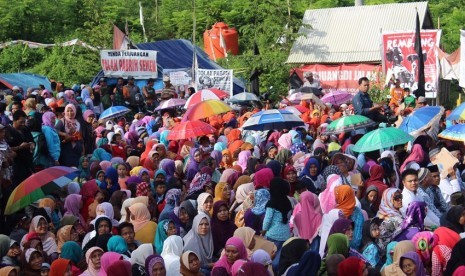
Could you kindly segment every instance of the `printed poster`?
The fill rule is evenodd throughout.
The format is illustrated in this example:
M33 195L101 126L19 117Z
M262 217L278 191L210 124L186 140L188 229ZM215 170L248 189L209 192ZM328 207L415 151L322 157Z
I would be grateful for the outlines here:
M196 80L197 90L212 88L216 88L230 93L231 97L233 96L233 70L222 69L216 70L201 69L197 69Z

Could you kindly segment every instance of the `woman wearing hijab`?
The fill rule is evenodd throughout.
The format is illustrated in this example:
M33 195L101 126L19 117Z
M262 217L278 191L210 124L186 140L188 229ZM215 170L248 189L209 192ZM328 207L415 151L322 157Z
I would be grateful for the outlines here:
M188 198L194 198L204 191L206 186L210 185L211 181L211 177L213 172L211 168L207 166L205 166L195 175L191 183L190 184L188 191Z
M408 276L427 276L426 271L422 262L419 255L415 252L408 252L403 255L400 259L399 265L404 273Z
M214 249L211 229L210 224L210 219L208 215L202 212L200 212L194 219L193 223L192 228L186 235L183 239L184 241L184 251L192 251L197 253L200 260L201 266L204 269L209 270L213 267L212 260L213 253Z
M63 245L60 257L66 259L70 260L71 270L73 275L79 275L83 272L76 266L81 262L82 256L82 252L83 254L81 247L76 242L72 241L68 241Z
M161 256L157 255L151 255L146 259L145 264L145 269L148 275L151 276L159 275L162 276L166 276L167 274L167 269L166 269L164 260Z
M310 248L316 251L319 247L320 239L318 235L321 226L323 214L321 210L320 203L317 196L311 192L305 191L300 196L301 211L295 216L294 220L294 224L298 231L299 237L308 240L310 244Z
M261 235L260 234L263 228L263 222L265 215L266 211L266 207L270 199L270 192L266 189L260 189L255 191L254 202L254 207L247 209L244 215L244 220L245 226L250 227L255 230L257 235Z
M342 263L339 263L337 271L338 271L338 275L368 275L367 266L365 262L361 259L356 257L350 257L340 262Z
M307 275L318 275L321 263L321 258L319 254L311 250L307 250L300 259L298 263L288 268L286 275L292 276Z
M447 275L458 276L462 275L465 271L465 239L460 239L453 248L451 254L450 260L447 262L447 266L445 271L443 275Z
M393 258L393 262L392 264L387 266L381 271L381 275L394 275L392 276L399 275L405 275L402 271L401 267L400 266L400 260L403 255L409 252L415 252L415 247L411 241L402 241L397 243L397 244L394 248Z
M49 226L47 221L45 217L41 216L35 216L32 220L29 229L29 233L36 233L40 239L42 243L43 250L53 261L58 255L58 250L56 241L55 236L52 232L48 231ZM26 240L27 234L20 243L23 244Z
M281 252L279 262L278 274L283 275L290 266L299 262L304 253L309 249L309 242L305 239L291 238L284 243Z
M81 156L79 160L79 164L78 168L80 171L79 178L78 176L78 181L79 183L83 183L92 178L90 171L90 159L86 156Z
M336 255L341 255L345 258L349 257L349 241L346 235L340 233L336 233L329 236L327 240L327 250L321 263L321 266L319 275L326 275L332 267L329 266L329 260L331 256Z
M48 156L47 161L47 165L45 168L53 166L58 165L61 151L60 143L60 139L56 129L55 130L56 117L53 112L47 111L42 116L42 132L44 135L45 140L47 144Z
M123 256L120 254L113 252L106 252L102 255L101 260L101 268L98 275L101 276L111 276L111 274L109 274L109 267L114 263L118 261L123 259Z
M458 205L456 206L452 206L441 218L441 226L444 226L454 231L459 234L463 233L465 230L464 226L465 224L465 220L462 218L465 217L465 208L462 206Z
M378 239L378 245L383 249L401 232L400 227L403 221L403 217L399 209L402 207L402 195L400 190L396 188L389 188L383 193L377 217L383 220L380 226L380 236Z
M288 195L288 196L293 197L296 191L296 187L298 183L297 172L297 171L294 166L290 165L288 165L284 167L283 176L283 178L289 182L290 186L290 191Z
M261 188L265 188L269 189L270 187L270 183L274 176L274 175L273 171L269 168L262 168L255 173L254 180L254 185L256 190L257 190Z
M179 231L179 229L177 229L176 225L173 220L168 219L160 221L159 221L156 232L154 245L155 245L156 252L162 252L164 243L168 237L174 235L178 235Z
M185 276L203 276L204 274L200 272L200 261L198 256L195 252L191 251L186 251L181 255L181 260L180 275Z
M201 213L202 212L209 216L212 211L213 203L213 198L211 194L207 193L202 193L198 196L197 201L197 209L198 213Z
M21 275L28 276L36 276L41 275L41 271L42 263L44 262L44 258L41 252L33 248L30 248L24 251L22 259L23 261L23 265L21 271Z
M251 156L252 155L250 150L244 150L239 153L237 164L238 165L241 167L243 173L247 168L247 164L248 160Z
M214 203L213 208L213 212L211 220L211 228L213 240L214 248L214 256L219 257L226 241L233 236L234 232L237 228L233 221L229 218L229 209L227 203L221 200Z
M186 180L190 182L192 180L199 170L199 166L201 159L201 153L199 149L197 148L192 148L190 151L189 156L191 157L187 160L186 171L185 169L186 176Z
M163 246L163 250L161 255L165 262L165 266L167 271L167 276L180 276L180 257L183 251L183 241L181 237L174 235L168 237L165 241Z
M460 241L461 237L457 233L450 229L445 227L439 227L434 231L434 235L437 236L437 242L432 251L431 261L432 265L432 275L450 275L445 273L446 267L448 263L452 256L452 251L455 245Z
M181 224L184 229L186 233L190 231L191 230L193 221L195 217L198 213L196 208L194 206L193 202L195 203L194 201L188 200L184 200L180 205L177 215L182 224Z
M150 213L146 205L142 203L135 203L129 207L130 214L131 214L130 218L130 222L133 224L135 233L135 239L143 243L154 243L155 239L154 238L156 233L157 225L155 222L151 221Z
M362 234L364 218L360 208L356 207L356 202L354 193L352 189L349 185L342 185L335 188L334 190L336 202L336 209L339 209L343 214L345 218L351 219L354 223L354 229L353 238L350 242L350 247L356 249L360 247L362 239Z
M58 253L61 253L61 249L63 246L65 242L70 241L78 242L79 240L79 235L76 230L75 230L73 225L65 225L58 230L57 235L57 245Z
M228 183L223 182L219 182L215 187L215 196L213 201L215 202L220 201L224 201L228 205L228 209L229 208L231 201L231 190L229 185L228 184Z
M290 237L289 217L292 206L287 196L290 189L289 183L282 178L276 177L271 180L270 187L270 199L266 207L265 216L263 222L263 230L266 231L265 237L269 240L275 243L279 250L284 242Z
M305 166L302 171L299 177L300 180L304 180L304 179L311 182L316 190L316 194L318 194L326 188L325 181L324 177L320 174L321 170L321 166L319 160L314 157L310 157L305 164Z
M103 254L104 253L102 249L98 247L92 247L86 252L85 257L87 265L87 270L86 270L80 275L83 276L98 276L101 266L101 258Z
M80 213L80 209L82 208L82 196L78 194L71 194L66 197L65 201L64 206L65 211L64 216L74 216L78 218L81 226L84 230L85 231L87 231L88 227L88 226L84 219Z
M140 276L147 275L147 273L145 269L145 260L151 255L155 254L155 252L152 244L142 244L135 250L131 253L132 273L133 276Z
M178 207L180 203L181 193L182 193L180 189L171 189L166 192L165 197L165 205L162 212L160 214L158 221L169 219L169 215L173 212L174 208Z
M94 228L95 230L86 234L86 236L83 241L83 250L85 253L92 247L97 245L97 240L99 236L112 233L111 232L112 226L111 221L110 219L104 216L98 216L95 220L94 224Z
M414 145L413 145L412 149L409 155L400 168L400 172L402 173L405 169L409 168L417 170L421 169L420 168L420 163L421 165L425 158L425 154L420 144L416 144Z
M56 123L56 129L61 137L62 141L61 146L61 152L66 152L66 154L60 156L60 164L64 166L74 167L78 167L79 163L79 159L82 155L83 150L82 141L82 137L80 131L81 126L76 117L76 108L73 104L69 104L65 106L64 118Z
M230 153L229 149L224 149L222 152L222 160L220 164L219 163L219 168L222 170L229 169L233 167L233 160L231 152Z
M402 222L400 227L402 232L394 238L398 241L405 240L411 240L415 234L424 230L424 220L426 216L426 203L421 201L414 201L409 204L407 209L405 218Z
M212 270L212 275L225 275L224 273L231 276L231 269L234 262L240 259L247 260L247 252L242 240L238 238L232 237L227 240L224 247L225 249L225 253L215 264Z
M374 186L378 189L378 195L382 195L387 188L390 188L385 184L383 180L385 176L383 167L377 164L374 165L369 168L369 173L370 177L367 181L367 188ZM381 202L381 197L378 197L376 201L374 206L376 211L378 210L380 202Z

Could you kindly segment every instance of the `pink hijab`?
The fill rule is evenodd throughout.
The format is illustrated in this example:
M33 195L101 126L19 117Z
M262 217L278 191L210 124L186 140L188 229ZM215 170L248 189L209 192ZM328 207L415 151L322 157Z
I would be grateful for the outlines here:
M78 194L71 194L66 197L64 205L66 212L63 214L66 215L79 216L80 214L79 212L82 195Z
M297 214L294 220L295 224L298 229L300 237L308 240L312 241L318 233L321 225L323 215L318 197L314 194L308 191L304 191L300 196L301 200L301 205L302 211Z
M290 149L292 145L292 137L290 133L286 133L282 135L281 135L278 140L279 147L278 150L285 149Z
M230 237L225 244L225 249L227 245L228 246L232 246L236 247L239 253L239 255L238 259L242 259L247 260L248 255L247 252L246 248L243 242L240 238L236 237ZM223 255L215 264L213 268L212 272L217 268L222 268L226 269L226 270L229 276L230 275L233 264L228 262L227 257L226 255Z
M407 164L411 162L421 163L424 160L425 156L424 152L420 144L415 144L413 146L409 156L407 158L404 162L400 168L400 172L402 172L404 171Z
M342 178L338 175L333 175L335 174L328 176L328 181L326 188L319 196L319 200L321 204L321 208L324 214L328 213L330 211L336 207L335 193L334 190L336 187L342 185Z
M107 252L103 254L101 258L101 268L98 275L101 276L107 276L107 271L110 266L110 265L119 260L122 260L123 258L121 254L114 252Z
M131 222L134 226L134 230L136 233L141 229L149 222L150 222L151 216L149 211L146 205L142 203L136 203L129 207L129 208L132 215L134 215L134 219L133 220L131 215Z
M247 165L248 159L249 159L251 155L251 151L249 150L244 150L239 153L238 158L237 165L238 165L242 168L242 172L243 172L247 169Z

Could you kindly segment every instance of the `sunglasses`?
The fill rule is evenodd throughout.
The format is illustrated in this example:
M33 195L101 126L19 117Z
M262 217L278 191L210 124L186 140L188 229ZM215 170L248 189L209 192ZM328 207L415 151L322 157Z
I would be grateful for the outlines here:
M395 195L393 199L394 201L398 201L402 200L403 197L402 194L397 194L399 195Z

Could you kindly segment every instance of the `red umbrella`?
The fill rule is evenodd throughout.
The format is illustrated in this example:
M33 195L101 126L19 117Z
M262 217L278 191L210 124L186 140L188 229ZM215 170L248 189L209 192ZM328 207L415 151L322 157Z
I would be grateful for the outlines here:
M177 140L193 138L210 134L215 133L216 129L212 126L202 121L197 120L195 121L190 121L182 122L174 127L170 132L167 138L169 140Z

